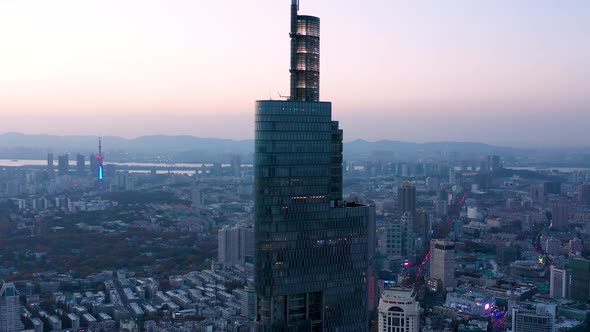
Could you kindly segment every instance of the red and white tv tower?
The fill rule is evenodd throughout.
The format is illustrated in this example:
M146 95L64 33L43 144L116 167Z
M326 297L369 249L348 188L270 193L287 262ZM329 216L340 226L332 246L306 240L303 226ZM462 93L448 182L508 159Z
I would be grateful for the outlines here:
M103 165L104 157L102 154L102 147L101 136L99 136L98 154L96 157L98 167L97 171L99 184L99 189L101 190L103 189L104 169Z

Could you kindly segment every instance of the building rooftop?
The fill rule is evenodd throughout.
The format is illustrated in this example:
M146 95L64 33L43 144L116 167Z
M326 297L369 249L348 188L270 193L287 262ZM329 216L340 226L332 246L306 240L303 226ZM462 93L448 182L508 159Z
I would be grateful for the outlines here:
M415 298L416 294L413 288L397 286L388 286L384 291L382 296L381 301L388 303L394 303L402 304L398 302L403 300L412 302Z

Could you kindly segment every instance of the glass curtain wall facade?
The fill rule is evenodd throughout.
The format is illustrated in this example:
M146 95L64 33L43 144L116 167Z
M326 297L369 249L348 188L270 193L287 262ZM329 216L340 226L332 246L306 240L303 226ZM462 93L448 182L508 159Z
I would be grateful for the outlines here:
M367 277L369 265L373 258L373 241L374 220L372 207L342 201L342 132L331 118L331 103L322 102L260 101L256 103L256 143L255 170L256 174L255 227L256 249L257 331L366 331L368 327L368 294Z

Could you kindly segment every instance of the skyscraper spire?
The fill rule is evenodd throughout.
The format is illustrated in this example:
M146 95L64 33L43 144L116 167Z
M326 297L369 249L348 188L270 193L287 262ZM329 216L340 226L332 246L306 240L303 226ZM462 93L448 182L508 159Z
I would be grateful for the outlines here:
M295 101L319 101L319 79L320 43L320 20L318 17L298 15L299 5L299 0L292 0L291 7L291 28L290 32L291 42L291 52L290 71L291 75L290 82L290 100Z

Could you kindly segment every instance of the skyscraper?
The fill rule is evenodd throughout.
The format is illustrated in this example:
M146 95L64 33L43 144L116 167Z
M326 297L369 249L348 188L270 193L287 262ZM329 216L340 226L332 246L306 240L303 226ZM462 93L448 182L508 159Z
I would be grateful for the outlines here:
M415 245L415 237L413 223L413 217L411 212L404 212L400 219L402 227L406 231L401 234L402 254L405 258L414 263L416 258Z
M91 176L96 178L98 175L98 162L95 154L90 154L89 156L90 170Z
M541 184L534 184L530 186L529 191L529 195L534 202L543 202L545 198L544 186Z
M54 157L53 153L48 153L47 158L47 172L48 172L50 177L52 177L54 174Z
M450 168L449 171L449 184L452 185L460 185L461 183L461 173L456 171L455 170L454 168Z
M366 331L369 325L368 312L368 274L374 252L374 207L342 201L342 133L337 122L331 119L331 102L319 102L319 18L298 15L298 0L291 0L291 97L284 101L257 101L256 106L255 164L255 231L256 253L255 284L257 299L256 331Z
M24 327L20 319L21 309L19 301L19 295L13 283L7 283L0 279L0 332L7 332L22 331Z
M416 209L413 220L413 230L417 237L419 237L423 242L422 247L427 244L430 240L432 226L431 225L430 214L426 210L422 209ZM445 204L443 204L443 208L447 208Z
M582 205L590 205L590 184L583 184L578 187L578 195L579 203Z
M442 288L454 287L455 283L454 275L455 267L455 243L453 242L441 240L432 240L430 248L431 249L430 270L430 279L440 280Z
M401 217L405 212L409 212L413 215L415 214L416 206L416 189L411 183L406 181L398 189L398 212Z
M497 172L502 169L502 166L500 157L496 155L489 155L487 158L487 164L490 172Z
M68 175L69 169L69 157L66 153L65 155L58 156L58 174L61 176Z
M241 159L239 155L234 155L236 156L232 156L231 160L231 164L232 176L237 177L241 177Z
M551 211L552 215L551 228L560 230L567 229L569 218L569 208L566 202L560 201L559 200L551 202Z
M550 297L554 299L558 299L563 298L568 299L570 298L571 276L571 271L567 269L561 269L551 264L550 273Z
M76 158L76 169L77 175L81 177L86 175L85 160L85 156L80 154L78 154Z
M223 228L218 231L218 258L219 262L229 266L232 265L244 264L248 259L252 259L254 255L254 230L251 225L239 225L229 228L230 227Z
M195 184L193 184L193 187L191 191L192 197L192 207L197 208L199 208L203 206L204 202L204 197L203 190Z
M112 180L115 176L117 172L117 165L115 164L108 164L104 166L104 172L103 174L104 178L109 178L107 179Z
M416 257L415 244L415 238L413 230L413 217L409 212L405 212L401 217L387 222L385 229L384 254L386 255L389 265L389 269L395 272L399 271L404 260L408 260L411 262L415 262Z

